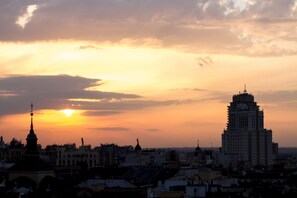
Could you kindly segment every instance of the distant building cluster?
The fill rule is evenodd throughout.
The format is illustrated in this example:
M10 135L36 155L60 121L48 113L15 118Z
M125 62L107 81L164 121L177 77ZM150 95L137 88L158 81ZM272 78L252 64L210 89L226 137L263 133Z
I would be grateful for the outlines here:
M297 197L297 154L278 154L278 143L272 143L272 131L264 129L264 114L254 101L254 97L245 91L233 97L233 100L228 108L228 121L227 126L222 135L222 149L206 149L200 148L198 140L196 148L180 149L143 149L138 138L135 146L119 146L115 144L102 144L93 148L89 145L85 145L83 137L79 147L74 144L56 145L49 145L44 148L37 144L38 139L33 127L33 104L31 108L31 127L26 139L26 146L20 141L13 139L7 144L1 136L0 141L0 197L108 197L200 197Z

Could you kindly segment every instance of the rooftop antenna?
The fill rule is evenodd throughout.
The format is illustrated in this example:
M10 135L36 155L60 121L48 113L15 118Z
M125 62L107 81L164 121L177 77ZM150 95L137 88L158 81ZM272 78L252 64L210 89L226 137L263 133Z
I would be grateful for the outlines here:
M247 93L246 87L246 83L244 86L244 93Z

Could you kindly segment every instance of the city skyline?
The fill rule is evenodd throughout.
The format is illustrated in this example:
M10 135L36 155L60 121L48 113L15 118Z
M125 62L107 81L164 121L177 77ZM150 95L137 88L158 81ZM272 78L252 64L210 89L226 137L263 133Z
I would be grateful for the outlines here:
M75 143L79 145L80 139L84 138L86 144L115 143L122 145L134 145L138 137L142 147L195 147L198 138L202 147L221 147L221 133L226 128L227 106L235 94L243 91L246 83L248 93L253 94L260 107L265 111L265 128L273 130L273 139L281 147L296 147L297 131L297 78L296 62L297 58L296 35L297 1L291 0L281 2L276 0L264 1L238 0L215 1L209 0L169 1L126 0L74 1L67 0L51 1L4 1L0 2L0 133L6 142L14 138L25 140L30 126L30 102L35 103L34 128L41 145Z

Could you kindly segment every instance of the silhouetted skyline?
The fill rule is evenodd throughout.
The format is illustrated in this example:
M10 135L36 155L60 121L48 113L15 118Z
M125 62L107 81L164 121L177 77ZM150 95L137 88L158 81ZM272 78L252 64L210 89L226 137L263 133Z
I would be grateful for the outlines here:
M85 143L95 145L99 143L117 143L121 145L129 145L139 137L142 147L195 147L198 138L202 147L221 146L221 133L226 127L226 119L227 105L234 94L244 90L245 83L248 91L256 97L258 102L265 111L265 121L267 129L273 129L273 139L282 147L296 147L297 131L297 72L296 68L297 54L295 24L297 13L296 1L281 1L277 0L265 1L234 0L220 1L190 0L184 1L162 0L120 0L92 0L76 1L70 0L26 1L0 1L0 132L7 142L14 138L25 140L29 126L28 105L33 101L35 108L35 129L41 145L72 143L79 144L80 138L84 136Z

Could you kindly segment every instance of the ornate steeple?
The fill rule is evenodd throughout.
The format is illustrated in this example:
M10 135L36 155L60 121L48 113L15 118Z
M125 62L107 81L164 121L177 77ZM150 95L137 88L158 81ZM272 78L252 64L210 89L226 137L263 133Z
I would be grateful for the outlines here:
M25 154L25 156L32 156L30 157L34 156L38 157L39 155L39 153L37 147L37 139L38 141L36 134L34 133L33 124L33 103L31 103L31 112L30 114L31 118L31 122L30 131L28 135L27 136L26 141L27 139L27 144Z

